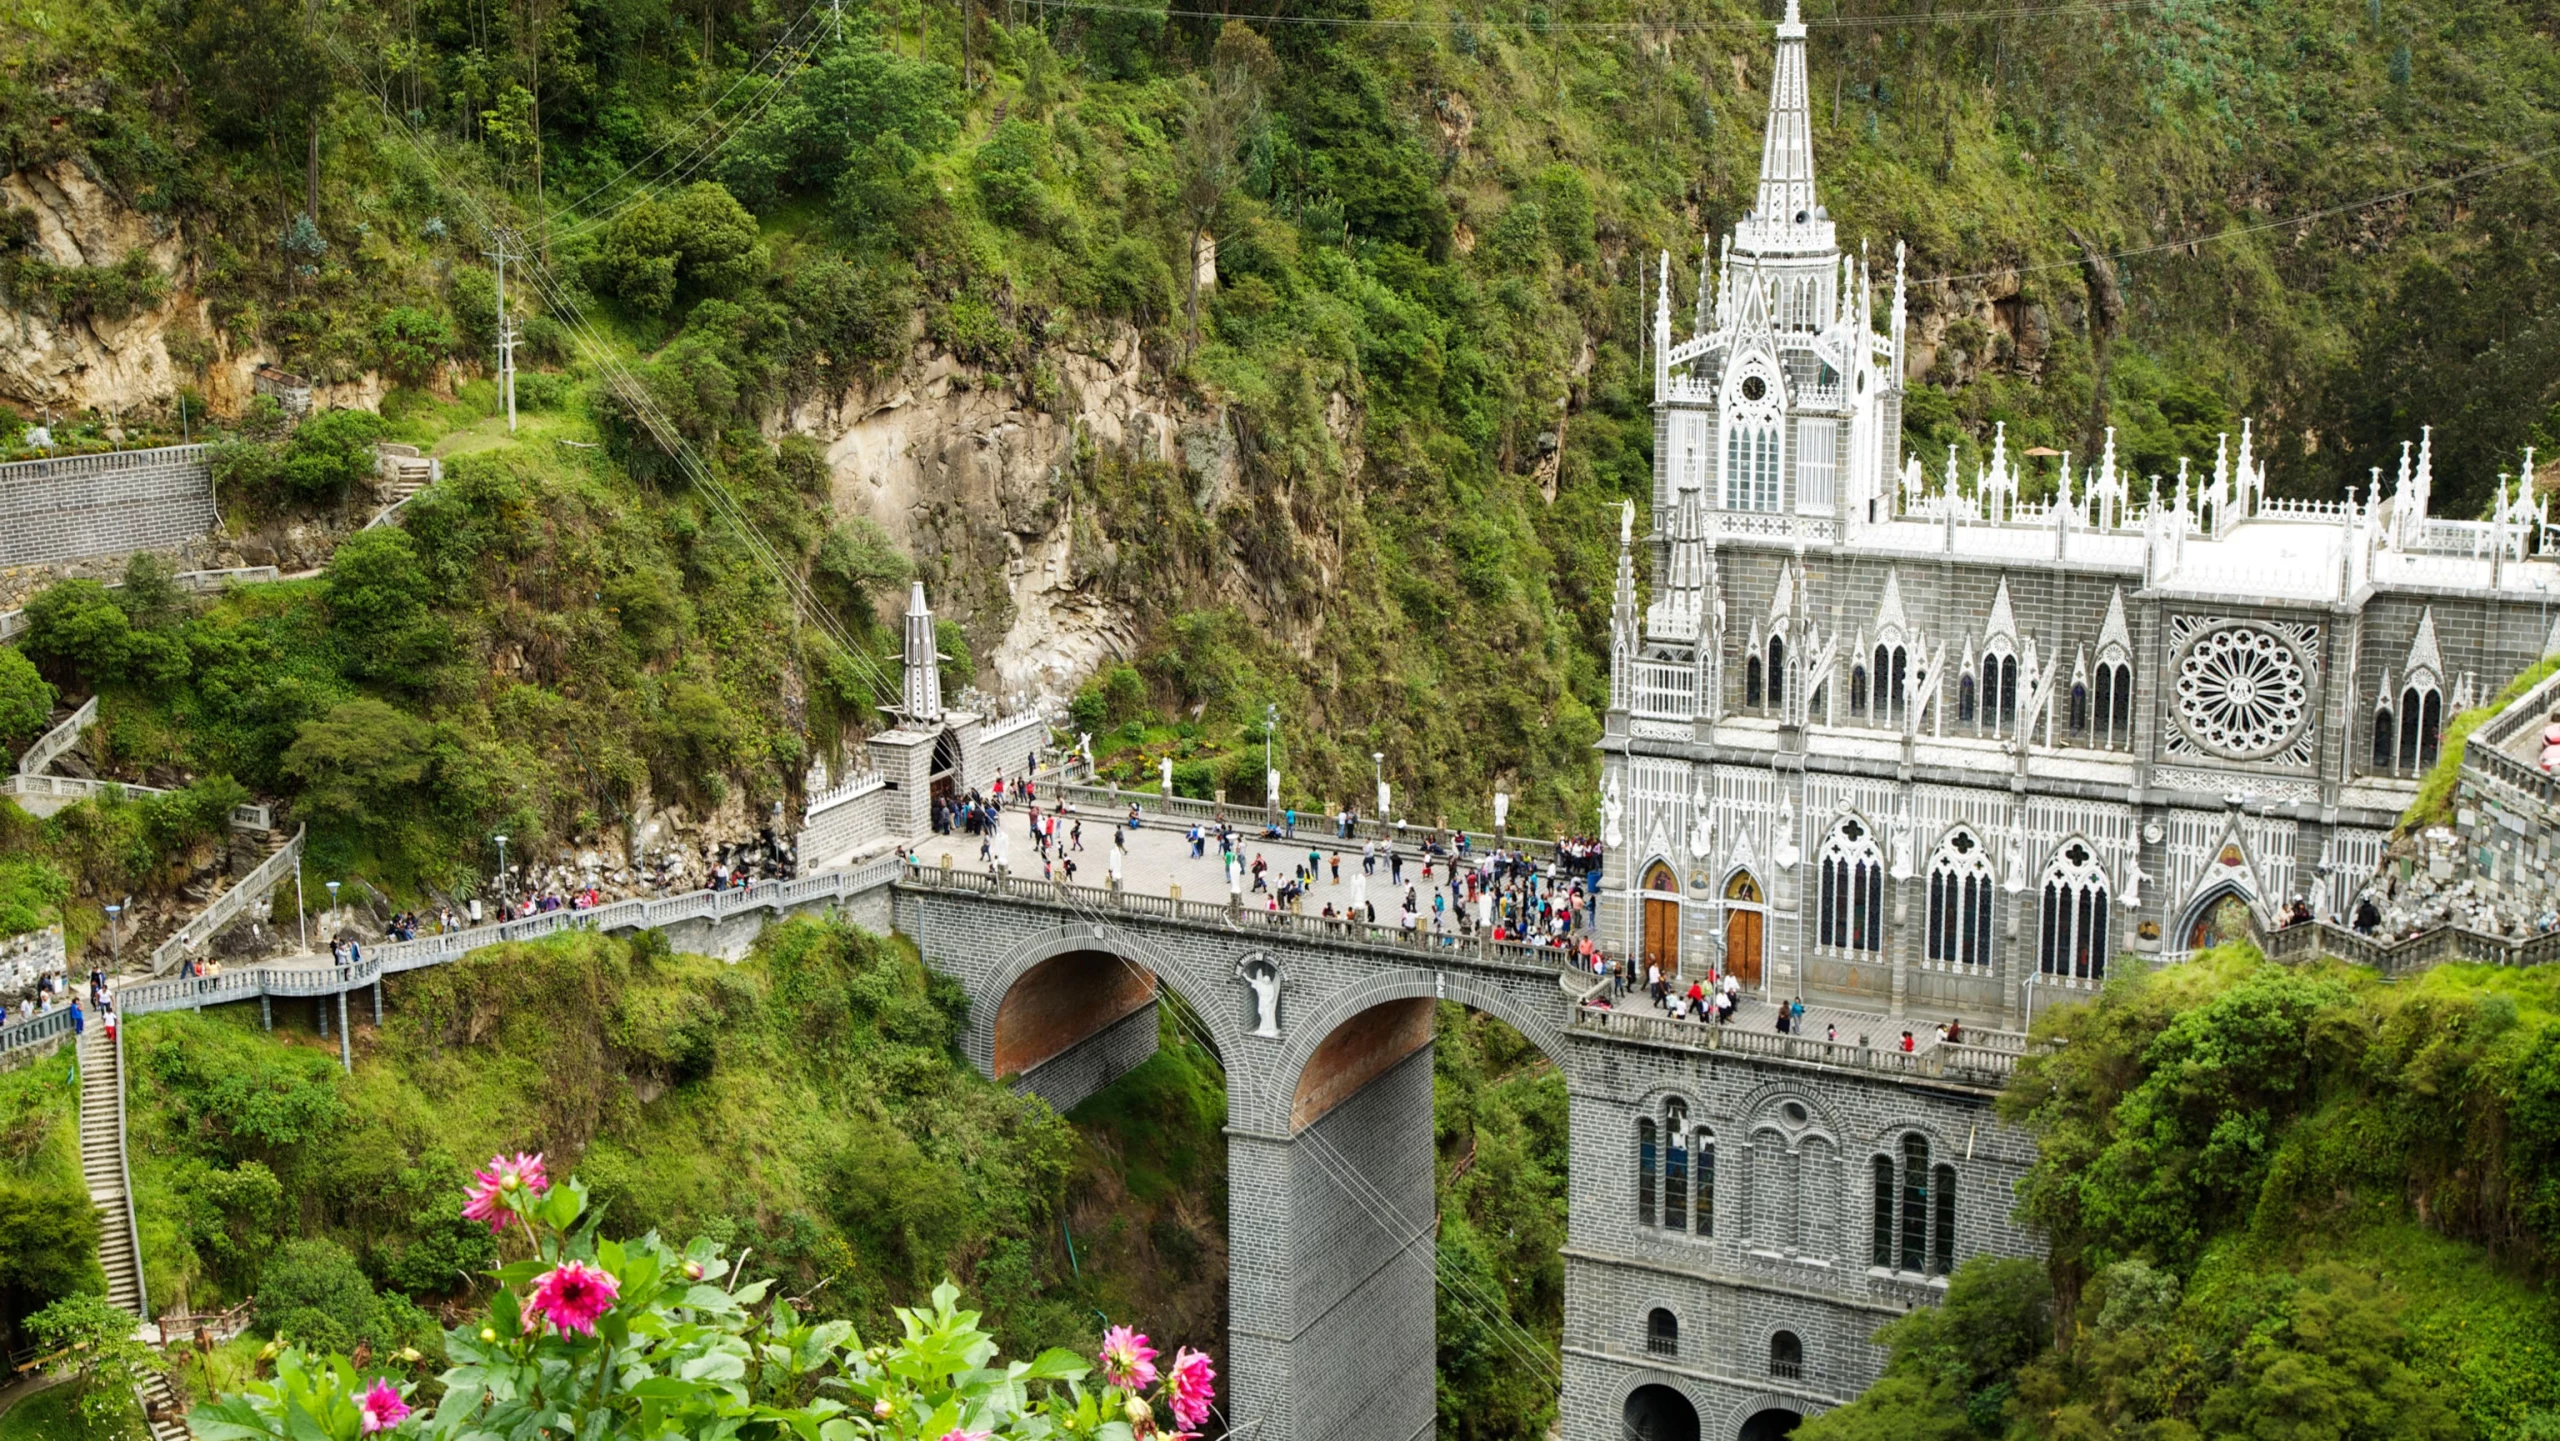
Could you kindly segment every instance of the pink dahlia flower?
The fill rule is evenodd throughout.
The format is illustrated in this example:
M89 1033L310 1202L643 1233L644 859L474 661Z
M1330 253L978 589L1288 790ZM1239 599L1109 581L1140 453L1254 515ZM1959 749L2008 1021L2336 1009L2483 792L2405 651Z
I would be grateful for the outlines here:
M1179 1349L1172 1364L1169 1403L1177 1426L1184 1431L1198 1431L1207 1420L1214 1395L1215 1372L1208 1354L1185 1347Z
M367 1434L394 1428L411 1414L412 1409L398 1394L387 1380L377 1380L371 1387L359 1393L356 1399L362 1414L362 1431Z
M954 1428L943 1435L938 1441L988 1441L993 1433L989 1431L971 1431L964 1429Z
M1116 1326L1107 1329L1101 1345L1100 1360L1106 1383L1126 1390L1141 1390L1155 1383L1159 1373L1155 1363L1158 1353L1146 1336L1127 1326Z
M550 1189L541 1154L519 1153L512 1157L494 1156L485 1169L475 1171L471 1190L462 1214L467 1219L484 1221L494 1233L504 1229L509 1216L504 1198L519 1189L539 1196Z
M618 1282L608 1272L572 1259L537 1278L526 1308L564 1333L593 1334L595 1322L610 1309L618 1292Z

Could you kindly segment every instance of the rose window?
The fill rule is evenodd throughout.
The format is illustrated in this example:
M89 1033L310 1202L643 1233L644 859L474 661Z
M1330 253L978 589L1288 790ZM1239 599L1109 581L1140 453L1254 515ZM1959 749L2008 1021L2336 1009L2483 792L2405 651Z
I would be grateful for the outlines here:
M2176 685L2177 706L2186 730L2201 747L2229 757L2248 760L2280 750L2303 726L2310 706L2305 668L2291 647L2270 633L2240 625L2213 631L2193 643L2179 664Z

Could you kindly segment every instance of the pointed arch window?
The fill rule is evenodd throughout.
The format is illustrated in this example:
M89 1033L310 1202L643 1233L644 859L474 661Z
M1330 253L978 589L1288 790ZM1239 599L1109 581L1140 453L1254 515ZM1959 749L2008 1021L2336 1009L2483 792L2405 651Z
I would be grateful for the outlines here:
M1637 1183L1639 1224L1650 1225L1654 1223L1657 1167L1657 1123L1649 1117L1641 1117L1637 1124L1637 1146L1638 1152Z
M2088 729L2089 688L2086 684L2076 680L2071 687L2068 713L2069 729L2074 736L2085 735Z
M1850 683L1850 714L1854 717L1862 717L1867 713L1868 695L1868 669L1864 662L1852 664Z
M1934 965L1954 967L1983 967L1991 963L1993 873L1986 847L1969 830L1959 829L1947 837L1931 860L1928 883L1926 959Z
M1925 1272L1928 1258L1928 1222L1930 1215L1929 1183L1931 1179L1929 1145L1924 1137L1913 1133L1905 1137L1903 1147L1902 1182L1898 1269L1913 1272Z
M1842 820L1826 839L1819 860L1817 943L1826 948L1874 954L1882 949L1882 870L1880 854L1872 835L1860 821L1853 818Z
M2396 731L2393 708L2387 704L2379 704L2374 713L2372 739L2372 764L2374 769L2387 771L2392 767L2396 738Z
M2400 706L2399 770L2411 772L2432 768L2438 758L2442 723L2443 696L2431 679L2411 684L2403 690Z
M2099 745L2111 748L2128 747L2131 741L2132 684L2130 666L2119 663L2112 663L2102 659L2095 671L2093 721Z
M1768 704L1774 708L1783 705L1785 697L1785 663L1786 649L1783 637L1771 636L1767 643L1766 687Z
M1942 1163L1935 1167L1932 1179L1932 1190L1935 1209L1932 1222L1929 1267L1931 1275L1946 1275L1952 1272L1956 1218L1955 1173L1953 1166Z
M2103 982L2109 947L2110 888L2103 870L2088 843L2074 838L2058 851L2045 871L2041 892L2038 967L2042 976L2053 979L2086 982Z
M1878 1268L1891 1269L1894 1261L1895 1207L1897 1189L1893 1161L1889 1156L1875 1156L1872 1164L1871 1237L1870 1264Z
M1677 1231L1686 1229L1689 1176L1689 1161L1685 1102L1675 1098L1665 1102L1664 1133L1666 1144L1662 1213L1662 1224L1665 1229Z
M1763 684L1762 660L1756 652L1746 659L1744 693L1744 704L1748 707L1757 707L1762 704Z
M1906 647L1880 641L1873 649L1871 676L1873 715L1879 721L1898 724L1904 717L1907 704L1906 685L1908 658Z
M1716 1138L1711 1128L1701 1127L1694 1132L1691 1149L1691 1163L1695 1173L1695 1195L1694 1216L1696 1234L1711 1237L1714 1230L1716 1178Z
M1960 723L1971 723L1976 717L1976 684L1973 676L1969 672L1960 678L1958 688L1958 719Z

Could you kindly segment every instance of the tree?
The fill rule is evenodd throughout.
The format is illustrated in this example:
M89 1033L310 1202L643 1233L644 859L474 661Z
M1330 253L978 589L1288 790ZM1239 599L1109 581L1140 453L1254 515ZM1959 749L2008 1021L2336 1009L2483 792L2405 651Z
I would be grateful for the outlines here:
M333 93L337 68L311 27L307 0L196 0L184 10L175 50L191 92L215 135L231 140L263 140L272 155L281 160L280 139L289 134L306 140L306 212L316 224L320 120Z
M0 1184L0 1318L14 1335L31 1314L73 1294L85 1280L98 1243L99 1223L96 1208L78 1191L15 1183Z
M284 773L305 782L303 801L320 815L348 824L370 827L386 826L395 812L410 810L414 789L429 773L434 727L377 699L365 697L339 704L324 717L303 723L281 762Z
M729 293L741 288L766 271L769 259L751 214L718 182L700 181L673 195L640 200L616 218L590 268L590 281L643 314L662 315L682 299Z
M412 306L396 306L386 312L375 328L375 352L382 369L412 385L422 385L433 378L437 368L455 347L454 331L441 312Z
M308 1237L287 1243L261 1268L257 1296L257 1320L271 1335L316 1349L348 1350L359 1341L375 1340L381 1304L373 1286L346 1248L324 1237Z
M27 657L14 648L0 647L0 745L13 750L35 738L45 727L55 704L56 692Z
M75 1292L29 1316L28 1327L53 1362L71 1366L80 1415L95 1426L127 1414L132 1405L132 1391L155 1361L153 1350L135 1337L136 1317L99 1295Z
M305 420L285 444L280 481L291 496L306 501L346 498L356 486L374 474L377 464L375 446L388 429L380 417L369 411L344 409L328 411Z
M56 676L94 686L123 672L131 627L127 615L101 583L84 578L59 581L33 596L25 607L28 628L22 645L27 656L47 667Z
M325 588L332 619L343 642L346 665L354 674L412 679L432 667L447 631L428 608L435 589L419 558L415 541L399 527L385 526L359 532L342 543L329 562Z
M1193 80L1189 114L1178 159L1177 198L1188 224L1188 262L1185 280L1187 337L1186 354L1199 344L1198 283L1204 250L1216 212L1236 180L1241 142L1261 116L1266 81L1277 65L1268 42L1241 22L1229 20L1220 32L1206 77Z

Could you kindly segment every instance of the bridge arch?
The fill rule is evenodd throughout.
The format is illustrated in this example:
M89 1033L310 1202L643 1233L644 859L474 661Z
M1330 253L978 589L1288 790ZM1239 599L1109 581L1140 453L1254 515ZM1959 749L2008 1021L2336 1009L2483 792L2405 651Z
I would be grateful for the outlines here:
M1431 1039L1434 1004L1446 999L1495 1017L1519 1033L1560 1069L1565 1065L1565 1047L1559 1014L1564 1007L1551 1001L1543 1010L1502 985L1471 971L1437 971L1409 968L1376 974L1332 996L1321 1010L1292 1023L1293 1033L1275 1071L1269 1102L1287 1111L1264 1118L1276 1129L1295 1134L1338 1101Z
M1612 1402L1621 1422L1620 1434L1627 1441L1708 1441L1702 1419L1717 1412L1715 1404L1704 1401L1691 1378L1666 1371L1644 1368L1632 1372L1622 1381ZM1720 1434L1713 1441L1727 1441Z
M963 1050L984 1074L997 1079L1025 1075L1143 1009L1152 1014L1158 986L1170 987L1206 1028L1221 1057L1236 1055L1234 1028L1218 988L1190 972L1179 957L1165 955L1103 923L1075 921L1049 928L1020 941L990 970L982 997L971 1009ZM1142 1039L1151 1050L1154 1033L1150 1027Z

